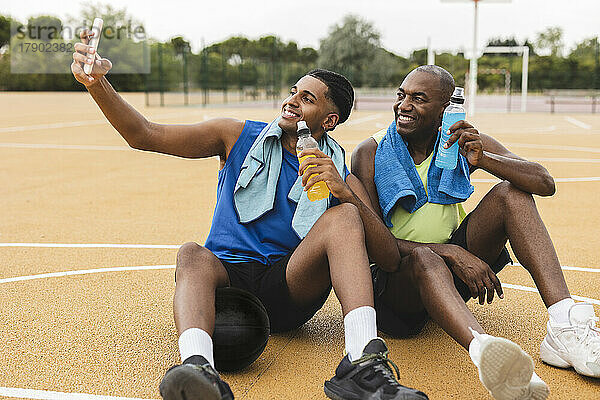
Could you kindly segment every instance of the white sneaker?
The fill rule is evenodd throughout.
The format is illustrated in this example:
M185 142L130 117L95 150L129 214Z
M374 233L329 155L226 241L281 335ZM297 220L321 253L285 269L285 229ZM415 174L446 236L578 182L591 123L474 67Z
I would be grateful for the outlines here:
M593 305L589 303L576 303L569 309L569 326L553 326L549 321L547 325L547 334L540 346L540 358L546 363L558 367L564 368L573 367L580 374L592 377L600 377L600 331L596 326L595 322L599 320L594 311Z
M549 394L549 388L534 372L534 364L532 358L513 342L507 339L479 333L471 330L473 334L480 344L479 354L470 354L479 371L479 378L495 400L545 400Z

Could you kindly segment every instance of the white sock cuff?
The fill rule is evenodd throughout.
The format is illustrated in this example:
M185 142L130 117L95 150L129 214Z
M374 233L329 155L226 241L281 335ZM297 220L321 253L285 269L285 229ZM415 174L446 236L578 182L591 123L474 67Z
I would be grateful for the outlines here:
M476 366L479 366L481 347L481 343L476 332L470 328L474 336L470 343L468 347L468 352L471 359Z
M188 358L194 355L198 355L203 356L214 368L213 344L211 336L205 331L199 328L189 328L182 333L178 339L181 361L183 362Z
M363 306L354 309L347 313L344 319L345 324L347 320L353 321L355 318L357 322L362 320L366 322L371 322L372 318L376 317L376 312L374 308L370 306Z
M569 297L559 301L548 307L548 312L551 324L554 325L569 325L569 310L575 303L573 299Z
M377 338L376 316L376 312L374 308L370 306L362 306L348 312L344 318L345 342L345 347L351 361L360 357L365 346L373 339Z

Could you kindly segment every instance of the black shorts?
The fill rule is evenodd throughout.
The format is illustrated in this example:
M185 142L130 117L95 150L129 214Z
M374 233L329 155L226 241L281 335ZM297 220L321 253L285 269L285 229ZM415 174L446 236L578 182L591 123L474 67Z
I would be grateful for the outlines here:
M327 299L331 290L331 284L322 297L312 304L299 306L291 299L286 280L286 268L293 251L271 265L265 265L259 262L231 263L220 260L227 271L231 286L249 291L261 300L269 316L272 333L287 331L299 327L312 318L317 311L321 308Z
M419 333L428 321L429 317L425 310L413 313L396 313L389 308L381 298L386 289L386 285L389 273L382 270L373 263L371 270L373 280L374 296L374 301L377 314L377 325L379 330L388 335L394 337L406 337L415 335ZM470 213L464 219L460 225L453 233L448 243L458 245L468 251L466 233ZM512 263L508 250L504 246L495 263L489 266L495 274L499 273L508 263ZM454 279L454 283L457 290L466 303L471 297L471 293L467 285L451 270Z

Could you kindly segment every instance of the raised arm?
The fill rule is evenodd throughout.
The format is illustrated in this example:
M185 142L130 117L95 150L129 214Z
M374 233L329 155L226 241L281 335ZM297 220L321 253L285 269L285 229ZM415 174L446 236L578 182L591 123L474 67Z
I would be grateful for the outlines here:
M501 179L509 181L515 186L525 192L542 196L552 196L555 192L554 179L542 165L522 158L511 152L499 142L490 136L481 133L466 121L459 121L449 128L453 133L448 141L449 145L458 142L459 146L466 157L473 170L480 168Z
M82 43L76 43L71 68L72 72L76 79L85 86L108 120L132 148L174 155L189 158L201 158L215 156L220 156L222 160L226 158L243 128L243 122L235 119L216 119L188 125L171 125L159 124L149 121L122 98L114 89L105 76L112 67L112 63L96 54L89 58L86 55L89 48L87 44L91 32L84 30L81 34ZM85 74L82 67L84 63L94 63L91 75Z

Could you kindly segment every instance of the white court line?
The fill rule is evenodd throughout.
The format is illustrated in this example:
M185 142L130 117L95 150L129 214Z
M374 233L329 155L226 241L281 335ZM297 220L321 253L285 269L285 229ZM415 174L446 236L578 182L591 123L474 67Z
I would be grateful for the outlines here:
M573 146L548 145L542 144L517 143L516 143L512 143L508 142L504 144L511 147L516 147L536 149L562 150L567 151L578 151L585 152L600 153L600 148L591 147Z
M90 150L113 151L131 151L135 149L133 149L127 146L111 146L89 145L79 145L57 144L50 144L28 143L0 143L0 147L5 148L16 148L39 149L49 149L72 150Z
M71 244L57 243L18 243L7 242L3 243L0 243L0 247L31 247L54 248L132 248L155 249L178 249L181 245L162 245L140 244L120 244L76 243Z
M542 157L535 157L529 159L533 161L544 162L556 162L563 163L561 162L568 163L580 162L583 163L600 163L600 158L589 159L583 158L562 158Z
M564 119L568 122L576 126L586 130L591 130L592 126L588 124L571 117L567 116L565 116Z
M96 120L90 120L76 121L62 122L46 124L15 126L0 128L0 133L10 133L34 130L59 129L62 128L86 126L99 125L110 125L106 119L100 119ZM150 119L159 119L175 117L179 117L191 114L193 115L202 113L202 111L193 111L187 110L188 112L169 113L146 116Z
M377 119L381 118L382 116L382 114L374 114L376 115L372 115L361 118L355 119L352 120L347 123L348 126L351 126L359 124Z
M600 148L593 147L571 146L548 145L542 144L521 143L511 142L503 142L503 144L509 147L511 147L537 149L560 150L565 151L575 151L595 153L600 153ZM342 145L356 145L362 142L367 138L357 140L338 140L338 143Z
M20 247L43 248L127 248L150 249L178 249L181 245L159 245L137 244L121 244L77 243L20 243L7 242L3 243L0 243L0 247ZM587 272L600 272L600 268L583 267L561 266L562 270L567 270ZM511 266L522 267L520 263L515 263ZM114 271L114 269L110 269L110 271Z
M32 130L59 129L59 128L74 127L86 126L107 124L108 122L105 120L86 120L84 121L78 121L64 122L48 124L17 126L8 127L4 128L0 128L0 133L5 133L20 132Z
M580 271L585 272L591 272L600 273L600 269L599 268L579 267L562 266L561 268L564 270Z
M596 273L600 272L600 268L584 267L560 266L562 270L565 270L579 271L588 272L592 272ZM511 264L508 265L516 267L521 267L523 266L519 263L515 263Z
M587 182L600 181L600 177L574 177L570 178L555 178L554 181L559 183L578 182ZM499 179L482 179L472 178L470 181L474 183L497 183L502 181Z
M7 283L32 280L38 279L67 276L78 275L83 275L96 273L113 272L147 270L174 269L176 265L150 265L146 266L113 267L79 270L75 270L22 276L0 279L0 283ZM561 266L561 270L567 270L598 273L600 269L587 267L581 267ZM510 266L521 267L523 266L519 263L515 263Z
M43 248L125 248L148 249L178 249L181 245L162 245L140 244L113 244L91 243L32 243L10 242L0 243L0 247ZM600 268L581 267L561 266L562 270L568 270L588 272L600 272ZM520 264L516 263L512 266L521 266Z
M97 395L82 393L72 393L52 391L4 387L0 387L0 395L3 396L15 398L37 399L48 400L147 400L137 398Z
M48 149L71 150L87 150L110 151L138 151L128 146L96 145L81 145L59 144L24 143L0 142L0 148L12 148L35 149ZM572 163L576 162L585 163L600 163L600 158L595 159L583 158L561 158L542 157L538 158L529 158L533 161L546 162ZM357 144L356 141L339 141L343 144Z
M537 289L536 288L519 285L512 284L508 283L501 283L503 289L504 288L508 288L530 292L535 293L539 293ZM583 301L586 302L598 305L600 305L600 300L595 299L576 295L571 295L571 297L575 300Z
M130 271L147 270L174 269L176 265L152 265L148 266L142 266L120 267L96 268L94 269L66 271L59 272L39 274L26 276L22 276L0 279L0 284L33 280L38 279L58 277L78 275L84 275L97 273Z

